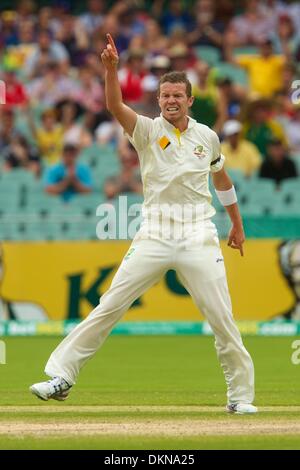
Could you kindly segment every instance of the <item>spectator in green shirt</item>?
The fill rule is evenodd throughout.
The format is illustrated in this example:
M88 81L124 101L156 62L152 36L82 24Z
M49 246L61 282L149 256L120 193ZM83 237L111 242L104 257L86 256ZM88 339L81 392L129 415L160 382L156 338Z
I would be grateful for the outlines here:
M260 99L251 104L248 113L248 118L244 127L244 137L251 142L258 148L261 155L266 156L267 154L267 148L270 141L274 139L277 139L281 141L283 145L287 147L287 139L282 126L271 117L271 103L267 100Z

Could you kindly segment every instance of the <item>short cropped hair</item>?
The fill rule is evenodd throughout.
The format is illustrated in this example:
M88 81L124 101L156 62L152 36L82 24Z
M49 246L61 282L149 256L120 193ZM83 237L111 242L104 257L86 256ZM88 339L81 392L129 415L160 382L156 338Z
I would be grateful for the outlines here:
M185 83L186 85L186 93L189 99L192 95L192 87L191 83L187 77L186 72L181 72L173 71L165 74L160 78L159 82L158 91L158 95L160 95L160 86L164 83Z

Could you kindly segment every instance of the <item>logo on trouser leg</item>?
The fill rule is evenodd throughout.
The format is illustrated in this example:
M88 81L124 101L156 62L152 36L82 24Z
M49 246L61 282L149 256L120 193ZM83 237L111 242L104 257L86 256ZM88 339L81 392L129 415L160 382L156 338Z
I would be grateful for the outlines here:
M126 255L125 254L124 260L128 260L130 258L132 254L135 250L135 248L130 248Z

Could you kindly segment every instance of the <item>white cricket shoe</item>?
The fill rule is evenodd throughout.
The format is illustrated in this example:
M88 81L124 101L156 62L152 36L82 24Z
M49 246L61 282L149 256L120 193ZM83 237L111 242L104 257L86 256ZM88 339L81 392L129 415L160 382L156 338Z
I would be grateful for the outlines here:
M47 381L34 384L28 389L39 398L47 402L49 399L54 399L60 401L65 401L68 397L69 391L71 387L63 378L59 377L53 377L52 379Z
M239 414L253 414L258 412L258 408L251 404L245 404L241 403L239 404L228 404L226 408L226 411L230 413Z

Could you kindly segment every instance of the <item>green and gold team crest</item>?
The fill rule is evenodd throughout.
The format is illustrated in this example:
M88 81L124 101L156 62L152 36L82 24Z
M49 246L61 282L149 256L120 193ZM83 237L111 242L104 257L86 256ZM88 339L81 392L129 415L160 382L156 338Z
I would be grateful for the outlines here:
M194 155L198 157L199 158L204 158L206 155L206 153L205 153L203 145L199 145L194 148Z

